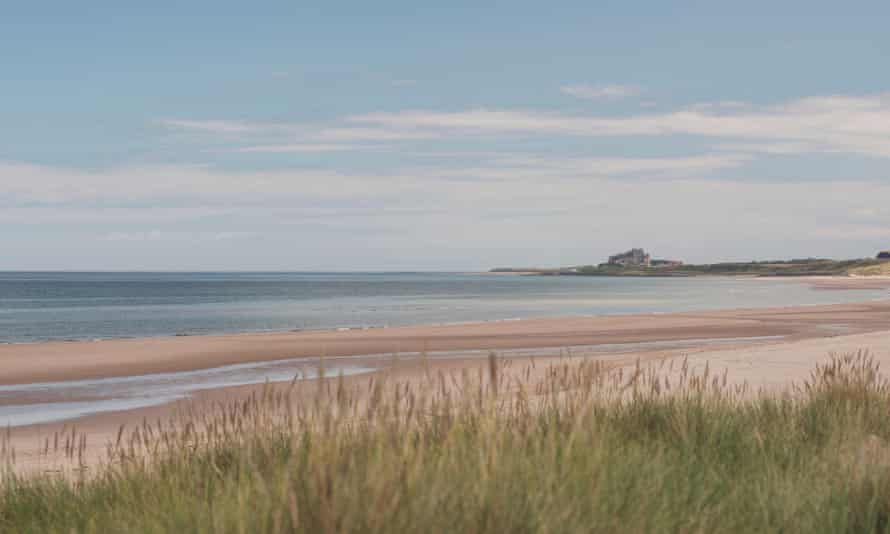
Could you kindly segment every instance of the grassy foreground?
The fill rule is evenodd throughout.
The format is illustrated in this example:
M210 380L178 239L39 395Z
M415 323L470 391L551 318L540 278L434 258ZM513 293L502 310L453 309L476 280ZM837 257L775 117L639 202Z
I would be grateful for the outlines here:
M315 391L277 390L212 414L195 415L123 432L109 448L109 464L79 476L17 477L7 472L0 488L0 532L774 532L890 532L890 389L867 354L840 357L815 370L810 381L785 398L753 398L729 387L719 377L691 376L685 368L610 374L596 364L554 365L543 379L527 389L519 385L525 371L493 359L486 374L436 375L419 385L374 382L353 390L334 379ZM46 448L75 446L48 443Z

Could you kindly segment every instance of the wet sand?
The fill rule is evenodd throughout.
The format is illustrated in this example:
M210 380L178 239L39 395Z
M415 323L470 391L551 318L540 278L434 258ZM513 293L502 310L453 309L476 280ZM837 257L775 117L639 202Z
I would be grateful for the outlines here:
M838 325L860 332L877 330L890 326L890 302L788 308L615 316L550 318L438 326L424 326L349 330L129 339L88 342L51 342L0 346L0 384L17 384L188 371L235 364L290 358L361 355L427 351L494 350L728 337L783 336L794 338L830 335Z

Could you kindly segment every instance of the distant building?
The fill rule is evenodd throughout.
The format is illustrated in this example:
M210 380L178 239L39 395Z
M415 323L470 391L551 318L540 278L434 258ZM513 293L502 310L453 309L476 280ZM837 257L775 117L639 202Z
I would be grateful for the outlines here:
M885 251L878 252L877 259L882 260L890 260L890 250Z
M649 267L651 264L651 256L641 248L634 248L626 252L610 256L608 262L609 265L626 267L632 266L637 267Z
M651 266L655 268L674 267L678 267L683 265L683 261L660 259L651 259Z

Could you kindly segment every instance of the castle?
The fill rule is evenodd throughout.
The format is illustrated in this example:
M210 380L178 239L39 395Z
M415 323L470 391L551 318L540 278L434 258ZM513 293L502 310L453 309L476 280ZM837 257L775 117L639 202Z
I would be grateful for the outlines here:
M607 264L612 266L629 267L675 267L683 265L682 261L659 259L652 259L651 255L641 248L633 248L631 250L618 254L609 257Z
M626 252L610 256L607 264L625 267L632 266L640 266L649 267L651 264L651 256L641 248L634 248Z

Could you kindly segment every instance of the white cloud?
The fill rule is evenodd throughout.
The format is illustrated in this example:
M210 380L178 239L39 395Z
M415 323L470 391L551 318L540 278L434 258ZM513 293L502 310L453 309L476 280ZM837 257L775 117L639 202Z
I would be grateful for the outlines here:
M191 120L166 119L155 122L174 131L188 132L237 141L244 146L227 147L226 151L248 153L323 152L368 148L383 142L435 139L441 137L441 133L430 130L404 128L398 129L379 127L358 127L349 124L319 125L279 122L279 123L218 120L195 121Z
M480 185L485 182L540 183L543 179L554 185L567 180L613 178L635 174L655 177L666 176L690 176L713 170L734 167L746 161L747 156L728 153L708 154L668 158L565 158L493 153L479 164L463 165L457 157L454 162L411 167L403 166L375 173L331 170L295 169L260 171L222 171L203 165L121 167L97 171L88 171L18 163L0 163L0 202L16 206L38 206L101 204L104 208L86 209L86 215L99 218L124 206L151 204L153 208L177 209L184 204L196 206L207 216L217 214L216 208L240 203L277 202L292 198L313 201L341 198L398 196L414 190L428 191L448 187L448 182L456 177L470 179ZM250 147L257 152L302 150L306 147ZM177 212L170 210L169 215L178 216Z
M441 137L439 133L431 131L415 130L398 130L379 128L334 127L336 128L325 128L307 136L311 139L322 141L396 141L429 139Z
M514 156L499 158L495 162L507 172L514 172L518 169L534 170L540 173L546 173L554 177L616 177L624 175L644 173L655 176L679 172L685 177L697 173L736 167L749 160L749 156L734 154L707 154L694 156L665 158L556 158L552 157L546 158L530 156Z
M232 134L254 132L265 127L260 124L236 121L218 120L205 120L201 121L195 120L167 119L162 119L155 122L161 125L174 129L199 131L203 132L219 134Z
M816 152L855 154L890 158L890 93L860 96L818 96L802 98L772 106L756 106L735 100L700 104L674 111L623 116L602 116L516 109L478 109L459 111L409 110L394 112L378 112L342 117L324 124L313 124L211 120L204 121L165 119L158 122L171 129L239 139L244 145L229 149L242 152L301 152L345 149L342 143L382 143L437 139L445 141L478 138L500 140L509 135L536 136L611 137L693 136L714 139L719 148L755 153L794 154ZM631 86L567 86L563 91L576 95L612 97L631 94Z
M637 241L658 249L658 253L690 260L739 259L809 255L850 255L888 246L890 186L877 159L868 163L871 176L827 176L831 169L819 169L819 182L782 164L786 183L765 183L761 175L730 182L725 176L744 177L745 164L764 154L792 156L817 152L890 158L890 93L859 96L814 96L767 106L726 100L668 111L642 110L630 117L520 109L410 110L339 117L316 123L167 119L157 123L208 153L228 152L254 154L246 163L273 153L357 152L326 158L324 168L222 169L207 165L128 165L92 171L0 161L0 227L0 243L7 259L29 254L28 233L53 235L57 245L72 248L84 244L68 239L78 228L90 233L93 244L137 249L141 241L159 247L178 243L183 254L198 254L198 248L231 252L232 261L240 261L240 249L265 244L278 233L280 242L265 252L293 260L292 268L306 267L301 258L334 254L356 268L373 268L361 258L425 258L432 251L463 247L462 263L471 260L484 264L521 263L530 258L497 256L498 250L517 250L544 264L565 251L577 251L579 262ZM584 143L600 137L621 137L621 150L604 157L585 152ZM586 87L574 93L617 98L621 90ZM663 137L657 157L650 150ZM616 143L590 142L601 149ZM8 248L18 238L20 249ZM177 262L179 252L165 258Z
M890 158L890 93L858 97L816 97L800 99L776 106L763 107L741 106L737 103L656 114L646 114L624 117L604 117L536 111L483 109L453 112L426 111L422 110L358 115L346 119L353 123L389 129L452 131L468 135L496 136L506 134L584 136L664 136L687 135L725 140L734 139L747 141L797 143L802 150L858 154Z
M580 84L576 85L569 85L561 87L560 92L577 98L593 100L604 99L612 99L625 98L639 95L642 91L640 87L633 85L623 85L617 84L595 85Z
M477 167L413 168L378 174L306 170L232 172L202 166L114 168L97 173L19 164L0 166L0 220L7 231L0 234L6 265L29 258L26 243L15 249L16 240L33 226L44 224L67 249L93 250L73 232L92 232L92 241L113 240L124 248L144 242L156 251L171 250L169 254L149 258L156 268L312 267L313 258L338 258L355 268L377 268L385 261L401 261L400 266L433 267L430 253L431 249L451 251L453 265L487 266L506 263L598 261L603 255L636 241L662 254L694 261L814 255L871 255L874 249L887 247L884 228L890 227L890 212L883 206L890 195L890 184L876 182L750 183L695 177L712 169L742 163L738 156L726 154L665 158L585 158L571 159L501 155ZM204 253L212 248L215 265L201 263ZM43 250L61 243L41 240ZM107 249L95 249L94 254L114 254Z
M776 141L772 142L739 142L719 143L714 146L718 149L742 153L760 153L782 155L800 154L810 152L815 152L821 150L818 146L812 143L800 142L789 142Z

